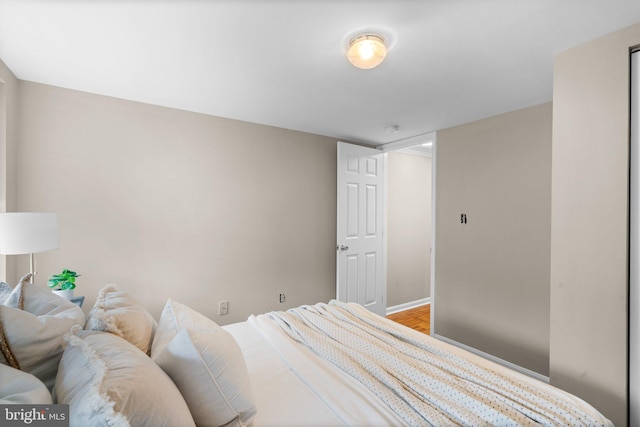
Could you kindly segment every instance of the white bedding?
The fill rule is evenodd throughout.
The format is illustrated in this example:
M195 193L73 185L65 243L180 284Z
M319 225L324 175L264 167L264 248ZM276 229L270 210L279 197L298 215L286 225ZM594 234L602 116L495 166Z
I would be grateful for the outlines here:
M352 379L344 375L339 369L324 361L307 349L289 338L271 321L262 316L258 317L252 316L246 321L222 327L232 334L242 349L251 381L257 413L254 419L254 427L283 427L382 426L402 425L402 421L389 409L380 403L374 395Z
M357 426L430 425L425 419L417 420L413 415L407 416L407 407L397 410L397 395L405 392L403 386L397 387L396 392L383 391L374 385L375 392L370 391L359 381L353 377L363 377L356 367L343 366L351 375L319 357L309 348L291 339L285 330L315 348L316 353L323 353L339 365L344 365L343 358L335 353L329 344L332 340L315 335L318 327L327 329L326 325L316 325L307 330L298 325L291 327L301 316L306 318L307 312L253 316L246 322L224 327L235 337L243 351L252 382L258 412L254 426L329 426L348 425ZM449 359L473 363L478 372L495 372L499 376L507 375L510 383L518 383L528 389L520 396L529 396L531 389L539 397L540 391L552 401L563 401L561 406L567 404L590 420L582 425L612 425L589 405L578 398L465 351L374 315L358 306L353 306L355 313L374 322L382 322L385 328L406 336L420 345L431 347L433 351L448 354ZM406 393L402 400L409 402L409 407L423 405L419 400L433 400L428 388L416 393ZM492 405L470 404L478 410L493 410ZM516 416L520 420L509 425L524 425L530 419ZM432 383L433 372L420 380L425 384ZM443 418L436 418L430 422L440 425ZM469 425L477 425L477 421L468 421ZM371 386L372 379L368 378L365 382ZM396 406L397 414L389 407ZM318 305L326 312L326 305ZM277 323L285 325L284 331ZM377 376L389 376L384 372Z

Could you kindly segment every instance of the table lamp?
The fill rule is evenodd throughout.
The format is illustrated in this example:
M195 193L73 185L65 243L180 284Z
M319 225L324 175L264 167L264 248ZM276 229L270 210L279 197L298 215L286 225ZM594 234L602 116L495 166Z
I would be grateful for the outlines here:
M58 248L58 220L57 213L29 212L17 212L13 213L0 213L0 254L9 255L13 255L30 254L30 272L32 273L31 282L33 282L33 276L36 272L35 259L35 254L51 250Z

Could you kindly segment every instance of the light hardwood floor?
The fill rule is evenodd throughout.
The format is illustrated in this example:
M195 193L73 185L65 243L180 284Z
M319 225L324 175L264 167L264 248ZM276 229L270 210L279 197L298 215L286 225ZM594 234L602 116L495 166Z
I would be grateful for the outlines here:
M394 321L402 324L411 328L430 335L430 304L426 305L422 306L396 313L388 315L387 318Z

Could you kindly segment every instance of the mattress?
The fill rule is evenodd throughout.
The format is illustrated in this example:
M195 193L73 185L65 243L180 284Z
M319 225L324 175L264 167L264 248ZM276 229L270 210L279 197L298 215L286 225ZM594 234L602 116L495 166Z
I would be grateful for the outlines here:
M316 426L321 427L351 425L357 426L428 425L428 422L410 422L379 397L380 393L369 390L363 383L328 361L320 357L312 348L293 339L277 322L279 315L271 314L252 316L245 322L225 326L241 347L251 379L257 413L254 426ZM438 351L470 362L482 369L488 369L507 376L525 387L540 389L552 400L561 400L587 416L588 420L595 420L594 425L613 426L598 411L577 397L461 349L400 325L378 316L364 315L391 328L434 347ZM590 421L582 425L591 425Z
M224 326L224 329L231 333L241 348L251 380L257 413L254 419L254 427L284 427L379 426L402 425L402 421L388 408L381 404L375 396L355 380L345 375L337 368L317 356L310 350L289 338L272 323L265 319L251 316L248 321Z

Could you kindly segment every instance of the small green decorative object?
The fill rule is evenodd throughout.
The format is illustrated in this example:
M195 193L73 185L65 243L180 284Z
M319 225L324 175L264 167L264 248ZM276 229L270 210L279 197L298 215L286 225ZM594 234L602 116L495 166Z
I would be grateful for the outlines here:
M76 278L80 276L75 272L67 269L63 269L62 273L50 276L48 282L48 287L54 290L70 290L76 288L75 282Z

